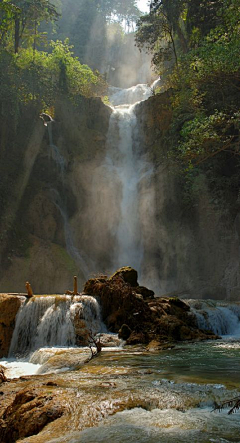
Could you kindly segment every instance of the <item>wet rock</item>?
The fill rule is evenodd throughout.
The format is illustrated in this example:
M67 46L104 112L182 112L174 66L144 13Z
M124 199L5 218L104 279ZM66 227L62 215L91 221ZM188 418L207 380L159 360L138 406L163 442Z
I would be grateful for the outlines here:
M57 398L53 393L44 395L41 391L24 389L18 392L10 405L5 410L0 419L0 441L3 443L12 443L17 440L26 437L37 434L49 423L57 419L62 416L65 410L64 406L60 404Z
M103 333L101 334L100 335L100 339L102 347L119 347L121 344L121 340L118 336L117 334L112 334L106 333L108 334Z
M42 364L37 374L43 374L55 372L55 373L64 371L69 370L73 370L77 369L82 366L91 359L91 354L90 349L68 348L43 348L34 352L31 358L31 363L38 364Z
M135 292L138 294L142 295L143 299L153 299L154 297L154 291L151 290L143 286L138 286L137 288L136 286Z
M5 372L6 368L4 366L0 365L0 384L2 384L2 383L7 381L7 376L6 378Z
M132 332L128 339L127 338L126 344L129 345L135 345L140 343L145 344L149 342L149 337L147 333L141 332L134 332L136 331Z
M123 324L120 329L118 334L119 338L122 338L123 340L127 340L131 334L132 332L128 325L124 324Z

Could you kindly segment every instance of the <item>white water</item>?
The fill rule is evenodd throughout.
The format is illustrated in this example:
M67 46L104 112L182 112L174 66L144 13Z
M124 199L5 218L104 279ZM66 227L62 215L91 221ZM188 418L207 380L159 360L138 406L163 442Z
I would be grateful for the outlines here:
M0 360L0 363L5 369L4 373L8 379L19 378L17 377L33 375L37 373L41 366L40 364L36 364L26 361L18 361L11 359L7 359L9 360Z
M217 302L210 300L206 301L194 300L187 300L187 302L191 307L192 312L196 315L198 326L200 329L213 331L216 334L222 336L232 336L236 337L240 336L240 305L232 303Z
M120 203L118 223L113 229L116 240L116 244L114 262L114 267L130 265L139 270L141 265L144 250L141 232L140 195L139 188L143 180L152 175L152 167L139 152L138 133L137 120L135 112L137 103L150 97L152 93L151 88L146 85L137 85L137 86L124 90L117 88L110 88L110 102L114 105L113 112L110 119L107 145L108 143L108 151L105 162L107 170L118 185L120 192ZM108 186L112 186L111 181Z
M9 357L13 356L17 357L21 356L25 357L35 350L43 347L60 346L75 346L76 340L74 321L81 319L83 322L83 327L87 329L93 335L102 331L102 327L99 304L95 298L90 296L35 296L22 306L17 315L16 322L9 353Z

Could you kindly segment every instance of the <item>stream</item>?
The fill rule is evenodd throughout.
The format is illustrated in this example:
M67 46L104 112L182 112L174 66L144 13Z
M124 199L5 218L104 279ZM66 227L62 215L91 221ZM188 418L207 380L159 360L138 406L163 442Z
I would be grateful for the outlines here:
M46 441L53 443L67 442L72 443L84 442L89 443L123 443L127 442L152 443L186 442L189 438L192 442L240 442L240 428L239 413L228 415L228 409L224 409L220 412L213 412L214 404L239 396L240 382L240 337L226 336L219 340L190 343L179 343L174 349L157 352L148 352L142 348L134 347L114 347L105 348L98 357L72 371L68 367L56 370L50 367L48 373L41 377L43 384L53 381L62 400L69 402L69 414L67 418L58 420L45 428L39 435L29 438L23 441L41 443ZM38 371L50 355L57 356L68 351L71 355L75 353L79 361L84 349L72 348L61 348L61 354L58 348L44 348L35 352L35 361L39 363L32 365ZM39 383L40 379L33 376L32 380Z

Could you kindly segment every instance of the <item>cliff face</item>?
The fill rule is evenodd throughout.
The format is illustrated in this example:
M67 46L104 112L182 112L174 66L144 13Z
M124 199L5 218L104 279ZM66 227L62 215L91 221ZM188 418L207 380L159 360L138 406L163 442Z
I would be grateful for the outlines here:
M224 205L214 197L213 192L209 188L207 177L203 174L199 175L195 183L195 192L193 189L191 204L186 204L184 192L177 168L167 158L167 144L166 135L172 118L170 96L167 92L153 97L138 106L138 118L142 132L143 148L151 157L154 164L154 175L153 180L154 196L151 209L153 222L151 232L147 229L143 230L146 246L143 267L146 278L146 284L150 285L151 280L159 285L160 293L175 291L182 291L195 297L214 298L218 299L225 298L239 299L240 287L239 259L240 233L240 219L239 204L233 192L229 196L229 203Z
M25 281L29 279L35 293L61 293L68 289L72 289L72 275L78 275L80 282L85 281L85 274L94 270L84 257L84 239L92 234L88 224L85 228L81 223L81 219L87 205L87 190L90 186L95 167L105 155L106 136L111 109L105 106L99 98L83 99L74 105L62 97L57 101L54 121L46 128L38 115L27 116L28 122L24 122L24 115L19 125L23 124L20 136L21 152L21 160L15 172L10 195L5 197L8 203L1 215L1 260L0 287L3 292L25 290ZM2 179L7 181L8 173L7 167L3 172ZM9 143L7 136L5 143Z
M35 114L23 116L19 132L19 167L14 162L15 153L5 148L1 172L5 188L0 189L1 199L5 195L8 205L2 205L1 221L1 258L0 287L2 292L24 291L26 279L31 282L34 293L62 293L67 289L72 289L72 277L77 274L79 281L79 290L86 279L99 272L111 273L113 266L111 259L114 248L114 227L118 221L118 213L107 206L105 202L114 201L112 193L121 198L121 189L112 189L106 178L106 143L111 109L103 104L100 99L83 99L76 105L62 98L57 101L54 122L46 128ZM176 166L169 162L166 153L168 145L167 135L172 116L169 92L151 97L137 106L139 155L153 165L153 172L139 183L139 207L140 227L144 250L140 282L153 289L157 295L181 291L194 297L221 298L237 298L240 290L239 255L240 218L237 201L231 196L229 205L235 208L232 212L214 198L204 175L199 175L196 186L198 190L193 196L191 205L186 205L183 189ZM8 190L8 174L12 161L14 174ZM3 143L11 144L5 130Z

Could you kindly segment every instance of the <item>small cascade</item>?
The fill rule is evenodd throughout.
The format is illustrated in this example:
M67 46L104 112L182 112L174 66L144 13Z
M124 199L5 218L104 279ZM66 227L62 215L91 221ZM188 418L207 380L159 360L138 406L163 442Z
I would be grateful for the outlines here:
M59 347L70 346L76 345L76 329L80 328L94 335L102 331L103 327L101 321L99 304L95 298L90 296L70 296L66 295L62 296L35 296L25 303L17 314L16 323L9 352L9 357L25 357L35 350L44 347L61 346Z
M209 330L213 331L216 335L227 335L240 336L240 305L221 302L216 302L211 300L207 301L193 300L187 300L187 303L191 306L191 311L195 314L199 328L205 330Z
M133 105L137 103L138 102L143 101L149 98L152 94L152 90L148 85L144 84L139 84L137 85L127 89L123 89L115 87L111 87L109 88L110 98L110 102L111 102L113 106L126 105Z
M153 168L144 158L139 152L139 148L137 120L135 112L135 108L138 102L145 100L151 96L152 92L151 88L144 84L140 84L131 88L123 90L119 88L110 87L110 101L114 106L109 125L108 140L107 139L108 149L105 164L109 178L109 186L113 185L112 179L116 183L118 188L121 193L119 208L118 225L114 227L112 232L116 239L116 244L114 262L114 268L128 264L139 270L140 268L143 256L143 243L141 233L140 198L139 190L144 180L152 175ZM113 201L111 206L115 206Z

